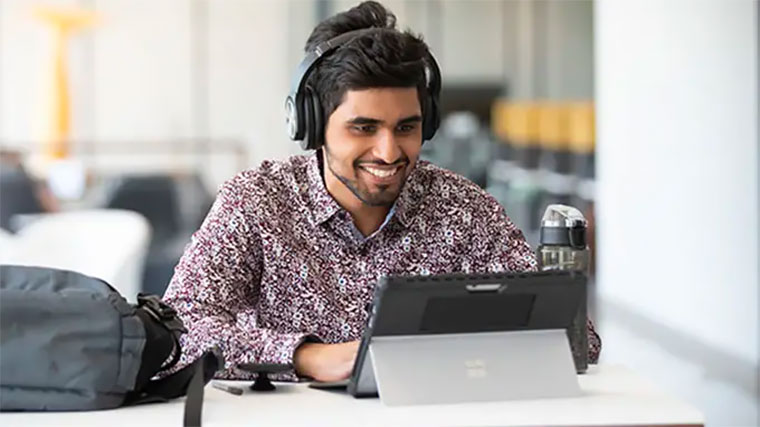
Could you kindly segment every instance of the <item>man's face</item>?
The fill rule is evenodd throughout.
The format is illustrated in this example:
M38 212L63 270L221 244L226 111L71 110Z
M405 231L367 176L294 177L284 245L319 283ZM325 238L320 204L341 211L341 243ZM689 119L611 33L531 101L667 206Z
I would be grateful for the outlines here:
M325 173L329 188L333 177L342 183L348 190L363 203L372 206L388 206L394 203L403 185L416 164L422 146L422 116L416 88L378 88L346 91L342 102L329 117L325 132L325 142L324 153L327 167Z

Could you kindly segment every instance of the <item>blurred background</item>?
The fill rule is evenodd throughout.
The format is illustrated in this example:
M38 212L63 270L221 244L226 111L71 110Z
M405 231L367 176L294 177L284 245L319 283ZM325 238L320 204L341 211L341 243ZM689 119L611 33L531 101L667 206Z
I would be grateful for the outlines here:
M588 220L593 273L588 306L604 340L601 363L623 363L703 410L709 425L757 425L760 382L759 271L758 2L751 0L534 0L388 0L383 3L397 15L399 26L423 34L441 66L443 123L434 140L424 145L423 158L468 177L496 197L535 249L541 216L548 203L565 203L579 208ZM331 0L68 0L1 0L0 5L0 262L30 263L75 269L106 279L130 299L139 291L162 294L185 245L202 221L220 184L238 171L301 152L284 134L283 106L292 71L302 58L304 42L317 22L358 2Z

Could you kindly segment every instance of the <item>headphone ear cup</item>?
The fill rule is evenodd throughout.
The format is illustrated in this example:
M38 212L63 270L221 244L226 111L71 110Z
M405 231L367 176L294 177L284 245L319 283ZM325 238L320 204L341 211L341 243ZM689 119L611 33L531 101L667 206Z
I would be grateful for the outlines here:
M322 146L324 133L323 122L323 117L321 105L319 98L308 86L304 91L305 135L301 145L304 150L315 150Z
M431 115L431 107L432 107L429 94L424 97L423 113L424 111L423 118L423 142L430 139L431 123L432 116Z
M308 88L304 88L303 101L304 136L301 142L301 148L304 150L312 149L314 133L312 129L314 125L314 115L312 109L313 109L312 94Z
M313 139L310 139L311 143L311 149L319 149L324 143L324 136L325 130L323 109L322 108L320 98L313 93L310 97L312 102L312 106L311 110L313 115L313 125L312 129L313 133Z
M435 97L429 93L425 98L425 104L423 122L423 141L432 139L436 132L440 123L440 115Z
M432 139L440 125L441 118L440 114L439 97L441 89L441 76L438 64L432 55L428 50L426 61L426 90L425 106L427 107L424 113L423 134L423 139L426 140Z
M299 140L301 135L299 131L299 126L302 126L302 122L299 121L299 117L302 116L297 110L296 97L291 95L286 98L285 108L286 130L288 135L291 140Z
M435 96L431 96L431 111L433 127L432 128L430 138L432 138L435 134L440 125L441 120L439 104L439 99L437 95L433 95Z

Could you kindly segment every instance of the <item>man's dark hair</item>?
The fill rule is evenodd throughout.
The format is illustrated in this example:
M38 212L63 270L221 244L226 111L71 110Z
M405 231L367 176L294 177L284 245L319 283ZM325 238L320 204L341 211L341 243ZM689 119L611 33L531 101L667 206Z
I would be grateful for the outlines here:
M361 36L347 43L323 59L310 74L306 84L318 95L325 116L324 123L340 104L347 90L352 90L383 87L417 87L421 108L425 105L423 100L426 95L425 58L429 49L420 36L416 36L409 31L401 32L396 29L396 16L377 1L366 1L347 11L333 16L318 24L308 38L305 48L306 53L312 50L319 44L346 32L367 28L382 28L386 29Z

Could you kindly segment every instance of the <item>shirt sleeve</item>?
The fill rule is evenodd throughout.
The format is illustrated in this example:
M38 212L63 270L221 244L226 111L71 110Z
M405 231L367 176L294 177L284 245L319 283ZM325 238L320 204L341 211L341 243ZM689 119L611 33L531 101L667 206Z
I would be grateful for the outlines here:
M471 250L464 262L464 270L476 273L487 273L537 271L537 262L535 254L526 241L521 230L511 221L500 204L490 196L484 195L484 199L479 203L481 210L474 215L474 225L472 229L470 245Z
M535 254L526 241L522 232L514 224L506 214L503 208L496 200L490 199L484 204L486 212L483 216L485 220L481 225L476 225L471 248L471 255L465 260L466 270L474 273L485 272L506 272L538 271L538 264ZM597 363L601 350L601 340L595 329L594 324L591 319L587 319L588 354L590 363Z
M234 368L241 363L292 363L295 349L305 340L315 338L299 333L285 333L258 327L256 323L262 264L263 260L261 239L253 216L246 215L243 194L231 183L227 183L221 189L214 204L199 230L193 236L175 270L174 275L164 295L164 301L176 309L188 332L181 337L182 356L179 363L171 372L175 371L195 360L211 347L218 346L223 352L225 359L225 369L217 377L251 379L251 374ZM296 375L292 371L283 375L280 379L294 379Z

